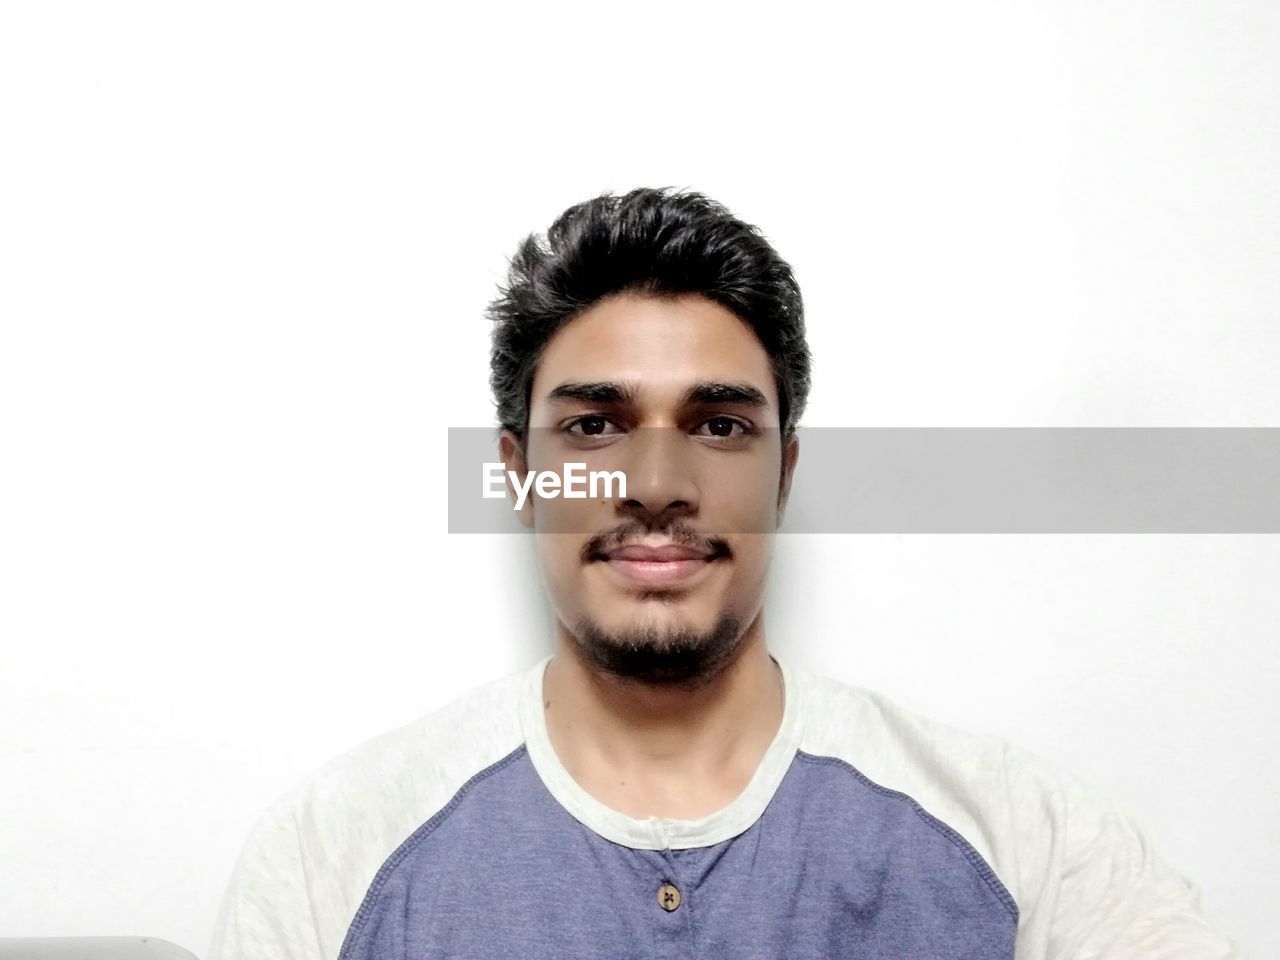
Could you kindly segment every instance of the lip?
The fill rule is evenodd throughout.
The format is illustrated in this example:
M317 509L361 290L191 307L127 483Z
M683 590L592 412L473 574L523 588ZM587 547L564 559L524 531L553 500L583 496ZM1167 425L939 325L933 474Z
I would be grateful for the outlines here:
M605 554L608 559L631 562L648 562L652 563L675 562L690 560L705 560L710 556L707 552L687 546L676 544L651 545L638 543L633 543L613 549Z
M631 544L609 551L604 558L604 565L631 585L653 588L685 585L709 568L712 562L707 552L686 546L674 544L654 545Z

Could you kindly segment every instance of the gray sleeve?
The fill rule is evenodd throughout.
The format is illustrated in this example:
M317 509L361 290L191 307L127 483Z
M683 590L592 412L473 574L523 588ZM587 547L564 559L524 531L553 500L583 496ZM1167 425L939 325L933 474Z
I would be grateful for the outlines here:
M1241 949L1200 902L1200 887L1174 867L1135 817L1073 776L1057 772L1024 752L1009 774L1017 816L1022 818L1024 836L1031 845L1028 861L1037 865L1035 902L1028 905L1028 921L1033 915L1039 930L1036 954L1056 960L1241 960Z
M240 854L217 919L206 960L326 960L321 952L292 805L287 798L276 803L256 824Z

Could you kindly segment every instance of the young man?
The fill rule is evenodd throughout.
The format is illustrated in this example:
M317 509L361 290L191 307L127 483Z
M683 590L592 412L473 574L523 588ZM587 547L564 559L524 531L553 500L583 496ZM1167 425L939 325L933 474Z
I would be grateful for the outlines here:
M492 366L505 466L518 478L575 463L625 476L625 486L584 498L529 497L519 515L531 527L555 616L555 653L530 668L474 690L432 716L371 741L316 773L266 815L247 844L219 919L211 960L415 960L419 958L833 960L844 957L999 960L1207 960L1237 956L1231 943L1201 911L1195 887L1151 856L1142 833L1107 803L1003 741L964 733L908 712L881 696L808 673L769 652L760 616L766 568L799 454L795 429L810 383L801 296L790 269L759 233L702 195L644 189L578 204L518 250L507 287L489 311L496 322Z

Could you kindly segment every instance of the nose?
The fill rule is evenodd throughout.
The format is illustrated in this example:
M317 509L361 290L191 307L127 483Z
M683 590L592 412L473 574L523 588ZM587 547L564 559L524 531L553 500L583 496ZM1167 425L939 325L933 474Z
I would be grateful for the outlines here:
M635 430L627 445L627 454L622 468L626 477L626 496L615 495L615 505L620 513L656 527L675 518L696 515L700 500L698 483L688 442L683 432L677 428L649 427Z

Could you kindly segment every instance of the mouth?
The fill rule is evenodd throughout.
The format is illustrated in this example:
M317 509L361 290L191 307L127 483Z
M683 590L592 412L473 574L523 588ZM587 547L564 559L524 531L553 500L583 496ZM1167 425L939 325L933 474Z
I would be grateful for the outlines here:
M648 588L668 586L683 586L708 569L719 556L715 551L677 544L642 544L632 543L606 551L600 557L608 568L632 584Z

